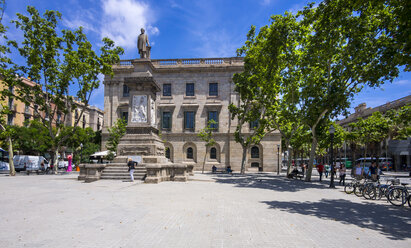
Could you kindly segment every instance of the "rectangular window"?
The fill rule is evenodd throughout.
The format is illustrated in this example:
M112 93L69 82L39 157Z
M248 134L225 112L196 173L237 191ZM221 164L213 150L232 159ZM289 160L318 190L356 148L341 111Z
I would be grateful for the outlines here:
M29 124L30 120L30 116L29 115L25 115L24 118L24 125L26 128Z
M13 125L14 115L12 114L8 114L7 123L7 125Z
M209 111L208 114L208 121L214 120L213 121L215 122L217 123L211 124L210 123L210 127L214 129L214 130L218 130L218 111Z
M163 96L171 96L171 84L163 84Z
M30 113L30 105L27 105L26 103L25 108L25 113L28 114Z
M218 96L218 83L210 83L209 86L209 96Z
M186 96L192 96L196 95L194 93L194 83L187 83L186 86Z
M123 85L123 97L129 97L129 87L127 85Z
M162 128L165 129L171 129L171 112L162 112Z
M9 110L13 110L13 102L14 104L13 98L9 97L8 102L8 104Z
M257 120L250 122L250 129L256 129L259 125L259 121Z
M194 130L195 116L195 112L193 111L188 111L184 112L184 128L187 129Z
M121 118L125 120L126 123L128 123L128 112L122 112L121 114Z

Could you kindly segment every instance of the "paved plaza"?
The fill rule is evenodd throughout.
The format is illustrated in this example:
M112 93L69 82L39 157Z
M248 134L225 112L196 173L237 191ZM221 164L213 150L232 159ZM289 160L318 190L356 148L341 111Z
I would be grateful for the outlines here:
M400 208L392 206L384 201L370 201L345 194L338 185L336 190L328 189L326 183L307 183L297 180L289 180L271 173L264 174L230 175L197 174L186 183L168 182L157 184L150 184L103 180L87 184L76 180L77 174L63 175L19 175L15 177L0 175L0 247L397 247L411 247L411 208L407 207Z

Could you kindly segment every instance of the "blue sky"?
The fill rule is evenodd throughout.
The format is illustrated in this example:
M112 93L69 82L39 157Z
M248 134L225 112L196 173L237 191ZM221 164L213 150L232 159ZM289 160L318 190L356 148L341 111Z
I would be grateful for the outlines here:
M120 58L125 59L137 58L136 40L142 26L146 28L152 48L151 58L156 59L179 58L216 57L230 57L236 55L236 50L244 43L247 32L252 24L259 27L269 24L269 17L274 14L281 14L287 11L295 12L311 1L291 0L185 0L151 0L144 1L134 0L6 0L5 22L15 18L17 13L26 13L26 6L31 5L39 9L41 13L45 10L56 10L62 13L62 28L75 28L83 26L88 37L97 50L102 37L107 36L125 49L125 54ZM353 100L352 107L364 102L371 108L406 96L411 94L411 73L402 73L393 83L388 83L378 89L365 89ZM102 84L99 89L95 91L91 99L91 104L104 109L104 88ZM21 40L22 35L10 28L9 38Z

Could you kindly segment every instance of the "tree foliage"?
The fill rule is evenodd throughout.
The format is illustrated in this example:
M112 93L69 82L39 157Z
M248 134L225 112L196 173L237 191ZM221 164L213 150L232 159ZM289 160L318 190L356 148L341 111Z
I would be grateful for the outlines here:
M117 147L121 138L121 137L125 136L127 123L126 123L125 119L122 119L118 118L112 127L108 129L109 133L109 137L107 142L106 147L109 151L109 157L106 159L112 160L114 157L114 155L117 151Z
M201 140L205 142L206 150L206 151L203 163L202 173L204 173L204 169L207 155L208 148L215 145L216 143L215 139L213 137L213 133L215 130L214 125L218 123L216 121L211 119L211 120L208 121L208 125L197 134L198 138L199 136Z
M98 54L92 50L92 46L83 32L82 28L73 31L69 30L63 30L58 33L61 14L56 11L48 10L41 16L35 7L27 6L28 16L17 13L17 19L12 21L18 29L22 31L24 38L22 42L12 41L8 42L26 62L16 68L19 74L29 78L37 84L31 87L19 80L16 89L15 97L30 106L48 130L48 134L51 139L52 148L54 155L54 161L57 162L57 153L69 136L68 132L63 132L64 126L70 119L71 114L74 108L80 108L81 112L73 122L75 128L81 119L84 111L87 107L92 93L101 84L98 78L99 74L112 75L111 65L119 61L119 54L123 54L123 48L113 46L114 42L107 38L103 38L102 45ZM77 104L71 95L74 91L77 98Z

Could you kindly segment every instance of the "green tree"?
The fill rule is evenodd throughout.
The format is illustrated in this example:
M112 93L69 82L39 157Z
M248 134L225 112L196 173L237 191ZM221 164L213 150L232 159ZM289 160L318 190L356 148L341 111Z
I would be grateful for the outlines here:
M209 124L196 135L201 138L201 140L205 142L206 150L206 152L204 158L202 170L202 173L204 173L204 168L205 166L208 149L210 147L215 145L216 143L216 142L212 136L213 136L213 131L216 129L213 127L216 123L217 125L217 122L213 120L209 120L208 123Z
M34 7L27 6L28 16L18 13L16 20L12 21L16 27L23 32L24 38L21 43L14 41L9 42L26 62L19 67L19 74L28 76L37 84L33 87L19 82L16 96L22 101L31 106L44 125L48 128L51 141L54 164L57 164L58 152L69 136L68 132L63 132L64 126L74 106L81 108L81 112L74 121L75 128L81 119L84 111L88 105L91 94L101 84L97 77L101 74L112 75L111 65L119 61L119 54L123 54L123 48L113 46L114 42L107 38L103 38L99 56L92 49L92 45L87 39L81 28L73 31L69 30L62 30L60 35L57 31L61 14L55 11L46 10L42 17ZM74 92L80 104L78 106L69 94Z
M359 118L355 123L351 123L350 126L356 134L359 140L364 147L364 157L368 156L367 155L367 151L372 152L377 159L377 165L378 163L378 158L381 152L380 147L381 142L388 137L389 131L389 119L384 116L378 111L372 114L371 116L366 119Z
M335 1L325 0L316 7L309 6L300 12L303 25L309 27L311 31L303 44L304 50L302 64L304 77L304 83L301 89L301 109L306 115L301 121L311 129L312 137L312 142L309 167L307 172L306 181L310 181L314 157L317 144L317 125L324 125L325 120L331 119L346 111L353 96L366 86L377 87L388 81L392 81L399 74L397 55L400 51L396 45L396 41L384 27L383 21L391 21L395 18L392 7L384 4L373 7L367 7L374 4L367 1L340 0Z
M66 127L65 132L71 133L70 137L66 140L65 145L68 148L73 151L73 161L76 163L85 163L90 162L90 155L100 150L101 138L101 131L93 131L93 129L89 127L85 128L75 127ZM82 149L80 148L82 143L83 146Z
M9 106L6 104L8 99L13 97L12 93L9 89L13 88L15 84L15 75L12 66L13 65L11 59L7 56L10 52L10 50L7 46L0 42L0 80L4 83L6 87L0 92L0 132L1 130L0 137L7 139L7 148L9 153L9 157L10 175L13 176L16 174L13 161L13 145L12 141L13 129L7 124L6 119L9 114L13 114L10 110ZM6 28L3 24L3 17L5 5L5 0L0 0L0 40L7 41L8 39L6 35Z
M107 142L106 147L109 151L109 155L107 159L112 160L114 157L114 153L118 152L117 151L117 147L121 138L125 135L127 123L126 123L125 119L122 119L118 118L112 127L108 129L109 133L109 137Z
M302 75L301 70L298 66L300 58L300 46L299 42L307 31L305 27L300 24L296 17L290 13L271 17L271 25L262 27L257 35L253 25L247 35L247 40L244 46L237 50L238 56L245 55L244 62L244 72L234 75L233 80L236 85L235 90L239 93L241 104L238 104L238 109L232 108L230 111L238 117L237 134L241 133L240 127L245 123L259 120L259 128L247 139L242 139L238 138L238 142L242 144L243 150L243 158L245 158L246 152L251 142L257 143L268 133L278 129L285 140L285 144L288 150L290 140L297 129L301 126L298 121L301 113L297 105L299 102L299 86Z
M399 109L395 110L391 110L389 111L385 114L389 121L390 131L390 135L389 133L390 138L394 139L395 140L404 140L411 136L411 104L407 104L409 105L404 106Z
M49 132L47 128L43 124L37 120L32 120L28 126L14 126L15 131L15 135L13 135L13 141L15 145L15 149L23 152L23 154L30 155L43 155L51 150L52 146L51 144L52 140L48 134Z

